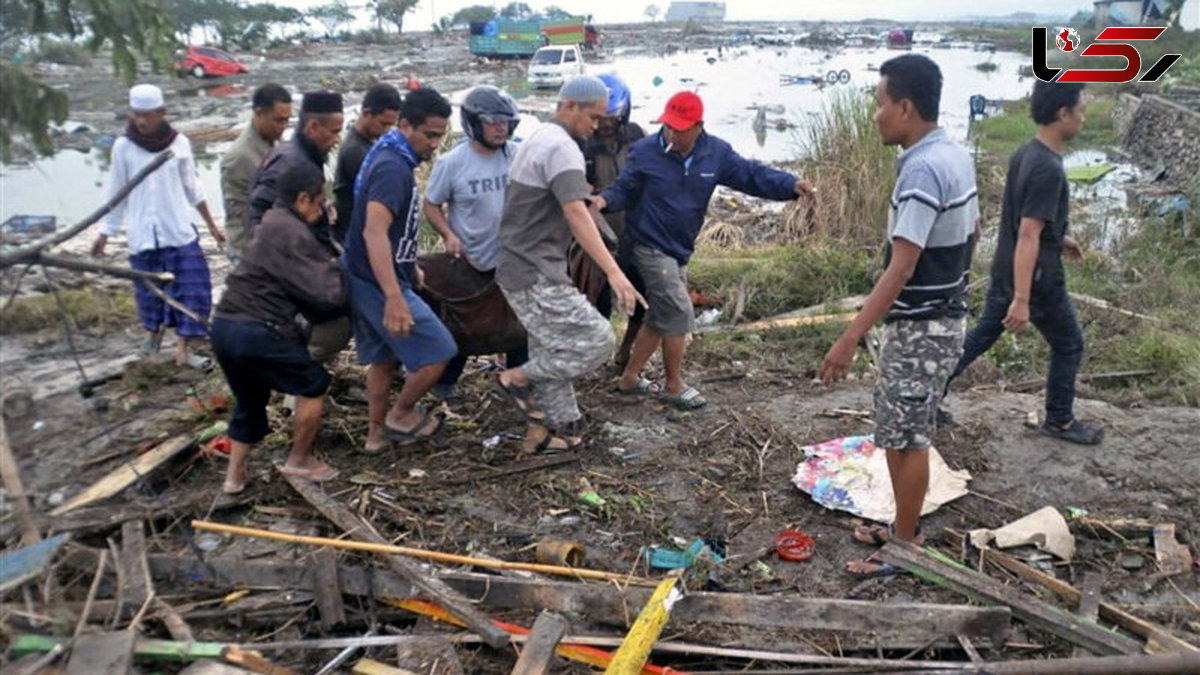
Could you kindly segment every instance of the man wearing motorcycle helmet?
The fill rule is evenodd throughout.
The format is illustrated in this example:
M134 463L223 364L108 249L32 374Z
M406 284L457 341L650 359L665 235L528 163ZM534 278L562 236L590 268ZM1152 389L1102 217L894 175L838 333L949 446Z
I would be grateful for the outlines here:
M587 171L587 179L597 192L613 184L625 164L628 148L646 135L644 130L637 124L630 121L631 109L631 91L625 82L614 72L597 75L605 84L609 91L606 114L599 122L596 132L583 148ZM629 320L624 337L615 357L616 365L623 366L628 360L633 341L640 327L643 311L639 305ZM621 210L605 214L605 218L620 242L624 242L625 212ZM611 316L611 295L606 288L599 293L596 306L603 316ZM632 265L625 265L622 261L631 257L623 250L616 256L630 279L639 290L643 287ZM579 273L594 275L599 283L603 283L603 274L583 256L577 253L571 257L573 262L578 258L588 271Z
M468 92L462 103L460 121L467 140L436 160L426 191L422 212L442 237L446 251L457 258L462 258L479 272L493 274L500 245L499 229L509 171L516 149L510 139L519 122L518 109L509 95L496 87L481 84ZM449 363L433 393L444 399L454 397L456 383L466 363L466 356L458 355ZM522 348L507 354L507 366L514 367L526 361L526 350Z

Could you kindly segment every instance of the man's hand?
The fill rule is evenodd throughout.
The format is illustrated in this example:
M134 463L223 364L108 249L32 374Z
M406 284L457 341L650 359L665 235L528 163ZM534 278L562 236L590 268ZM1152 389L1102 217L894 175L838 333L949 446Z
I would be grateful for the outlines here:
M417 289L423 289L425 286L425 273L419 262L415 266L415 284Z
M386 299L385 304L383 322L385 329L393 336L407 337L410 333L413 325L412 313L402 295Z
M463 248L461 240L457 236L452 233L448 233L443 236L443 240L445 251L457 259L461 257Z
M1015 298L1011 303L1007 315L1003 321L1005 328L1012 332L1017 333L1023 332L1027 329L1030 319L1030 313L1028 301Z
M857 344L842 336L832 346L825 357L819 371L819 378L823 383L828 384L844 378L849 371L857 351Z
M1063 241L1063 251L1065 259L1072 262L1081 262L1084 256L1084 252L1080 244L1072 236L1064 236Z
M224 251L227 244L227 240L223 232L213 223L208 226L211 234L215 240L220 251Z
M812 186L810 181L801 179L799 179L795 182L794 191L797 196L805 198L807 200L812 201L815 197L815 190Z
M91 254L95 257L100 257L104 254L107 241L107 236L103 234L100 234L95 241L92 247Z
M335 205L327 202L324 206L324 210L328 223L332 224L337 222L337 210Z
M618 310L627 316L632 316L637 305L641 305L644 309L648 308L648 304L641 294L635 289L624 273L618 271L609 277L608 281Z
M590 211L594 214L600 214L607 205L606 199L599 195L593 195L588 198L588 206Z

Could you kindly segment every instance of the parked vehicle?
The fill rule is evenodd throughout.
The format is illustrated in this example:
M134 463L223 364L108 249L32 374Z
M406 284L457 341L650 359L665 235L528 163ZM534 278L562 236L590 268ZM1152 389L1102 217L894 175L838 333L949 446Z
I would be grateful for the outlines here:
M533 88L552 87L560 86L570 78L584 73L584 65L578 45L564 45L552 47L543 47L536 52L531 60L528 73L528 82Z
M217 48L201 46L190 46L175 63L175 69L180 75L189 74L197 78L229 76L248 72L247 68L228 53Z
M535 20L520 22L497 20L470 24L469 49L473 55L491 58L528 58L543 46L575 45L593 43L599 38L593 27L590 34L581 18L558 21L543 21Z

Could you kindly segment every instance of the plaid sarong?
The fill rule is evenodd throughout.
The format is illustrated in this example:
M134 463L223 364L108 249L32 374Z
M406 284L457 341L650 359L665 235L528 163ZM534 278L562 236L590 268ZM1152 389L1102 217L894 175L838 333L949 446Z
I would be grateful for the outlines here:
M163 288L166 294L207 320L211 314L212 302L212 290L210 272L198 239L183 246L152 249L130 256L131 266L137 270L156 272L168 272L174 275L174 281ZM168 305L139 282L135 282L135 296L140 323L147 332L157 332L163 327L174 327L178 335L185 338L203 338L207 336L204 326Z

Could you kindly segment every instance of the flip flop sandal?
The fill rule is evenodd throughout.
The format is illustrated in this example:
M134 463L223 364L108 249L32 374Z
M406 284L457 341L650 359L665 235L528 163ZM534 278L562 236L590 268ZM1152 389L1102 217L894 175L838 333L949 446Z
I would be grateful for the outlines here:
M337 477L340 472L336 469L327 465L317 469L300 469L289 467L285 464L279 464L278 469L281 473L292 476L303 478L315 482L327 482Z
M622 388L619 383L615 387L615 391L619 394L627 396L644 396L653 393L659 393L659 387L644 377L639 378L635 385L627 389Z
M887 543L893 535L894 531L893 525L884 526L880 525L863 525L855 528L852 538L857 542L878 547ZM918 526L916 533L917 535L916 543L921 546L925 541ZM867 533L862 537L858 536L863 532Z
M369 448L364 444L356 448L359 453L368 456L378 456L391 449L392 444L390 441L386 441L375 448Z
M872 559L871 555L861 561L855 561L874 566L875 569L866 571L858 571L849 569L849 564L845 567L845 572L857 578L864 579L882 578L906 574L906 570Z
M407 431L398 429L384 424L384 434L387 439L401 446L406 446L431 439L441 430L444 420L421 406L421 418L417 425ZM427 431L422 431L428 428L430 421L434 422L432 428Z
M703 407L707 404L707 400L693 387L689 386L683 391L677 395L674 395L664 392L659 395L661 400L682 410L695 410Z
M530 452L536 452L549 454L575 451L583 447L585 442L579 437L576 425L570 425L568 433L560 435L560 430L553 430L545 427L545 435ZM556 440L560 445L553 446ZM573 442L569 439L579 439Z
M529 386L504 385L498 376L493 382L493 390L497 393L511 402L529 419L539 423L545 420L545 413L535 409L531 400L531 391Z

